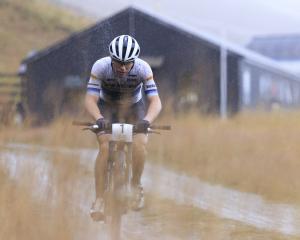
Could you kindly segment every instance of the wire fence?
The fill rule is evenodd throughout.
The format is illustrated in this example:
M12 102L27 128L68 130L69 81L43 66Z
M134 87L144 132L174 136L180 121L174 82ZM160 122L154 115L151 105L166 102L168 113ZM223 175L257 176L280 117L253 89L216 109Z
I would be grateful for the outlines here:
M8 124L14 117L16 113L18 104L20 102L22 89L21 83L17 73L0 73L0 123L3 124Z

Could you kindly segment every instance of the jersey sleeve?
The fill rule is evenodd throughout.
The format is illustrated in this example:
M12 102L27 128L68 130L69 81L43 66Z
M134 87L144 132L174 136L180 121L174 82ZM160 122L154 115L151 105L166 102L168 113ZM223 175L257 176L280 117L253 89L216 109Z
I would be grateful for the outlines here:
M96 62L95 62L92 68L91 73L87 86L87 94L98 96L100 96L101 86L101 80L102 76L101 71L101 61L99 60Z
M158 95L158 92L156 84L153 78L153 73L151 68L149 64L145 62L144 70L142 76L143 74L143 80L144 92L146 96L151 96Z

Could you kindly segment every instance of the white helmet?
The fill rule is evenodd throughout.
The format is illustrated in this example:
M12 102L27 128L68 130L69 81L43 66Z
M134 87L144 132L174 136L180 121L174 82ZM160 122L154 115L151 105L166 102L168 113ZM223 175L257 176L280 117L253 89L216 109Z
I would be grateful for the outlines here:
M125 62L131 62L138 58L140 52L140 48L138 42L132 37L128 35L121 35L113 39L109 46L109 48L110 56L114 59L118 61Z

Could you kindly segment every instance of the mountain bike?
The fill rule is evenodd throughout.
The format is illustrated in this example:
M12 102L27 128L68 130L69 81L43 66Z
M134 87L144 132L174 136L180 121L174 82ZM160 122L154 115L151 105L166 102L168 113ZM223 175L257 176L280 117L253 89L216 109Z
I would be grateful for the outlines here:
M111 124L105 129L99 129L95 123L73 121L73 125L84 126L83 130L91 130L92 132L105 131L105 133L111 134L111 139L109 142L109 155L105 179L104 202L104 208L105 222L109 227L109 235L111 240L121 240L121 224L122 216L133 207L131 205L133 201L133 193L134 189L131 185L132 173L132 149L133 135L142 132L138 132L135 125L123 123L115 123ZM146 133L153 133L160 134L155 130L169 130L172 128L166 125L164 126L153 125L149 127Z

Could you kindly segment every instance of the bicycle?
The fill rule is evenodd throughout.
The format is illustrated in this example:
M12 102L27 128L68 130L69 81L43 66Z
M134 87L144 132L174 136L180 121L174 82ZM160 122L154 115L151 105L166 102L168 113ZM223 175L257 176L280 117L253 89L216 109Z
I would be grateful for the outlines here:
M114 123L104 129L99 129L95 123L73 121L73 125L84 126L83 130L91 130L92 132L105 131L105 133L110 133L112 137L109 143L109 155L105 179L104 202L104 214L105 218L104 222L109 225L109 233L111 240L117 240L121 239L121 225L122 217L129 210L132 208L131 203L132 203L133 189L131 185L132 171L132 149L133 135L137 133L142 133L137 131L135 125L123 123ZM146 133L152 133L161 134L154 130L169 130L172 128L166 125L162 126L152 125Z

